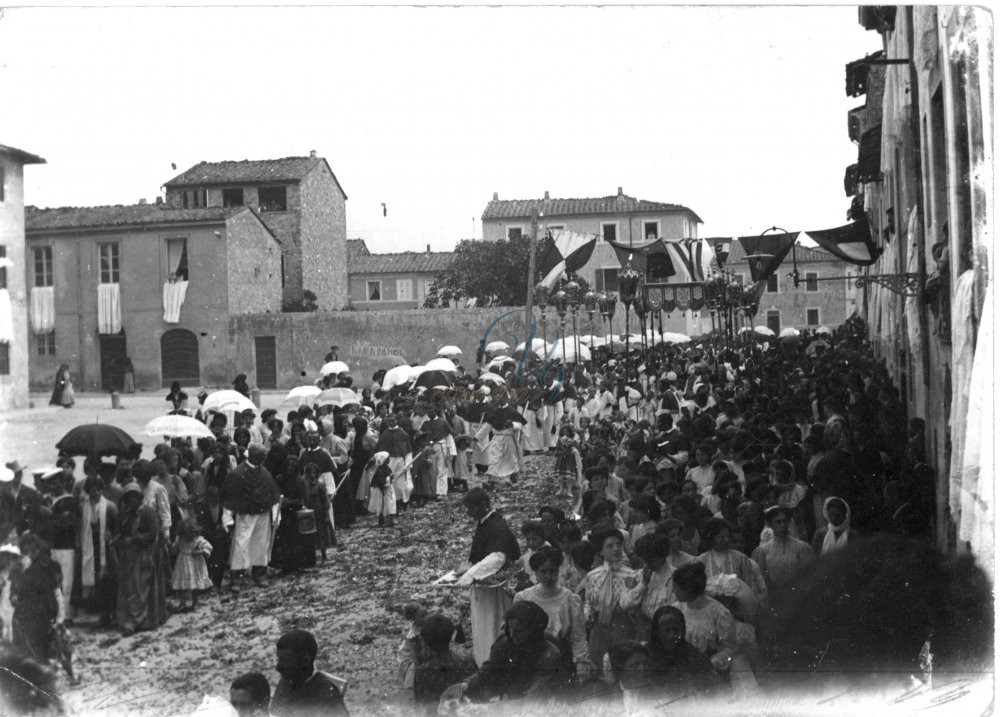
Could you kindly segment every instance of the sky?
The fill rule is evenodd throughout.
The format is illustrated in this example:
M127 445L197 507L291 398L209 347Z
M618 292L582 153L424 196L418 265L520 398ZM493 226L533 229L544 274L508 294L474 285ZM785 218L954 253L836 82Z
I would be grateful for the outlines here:
M130 204L162 194L162 184L196 162L305 156L313 149L328 161L347 194L347 235L364 238L373 251L451 250L459 239L483 236L480 218L494 191L503 199L607 196L622 190L641 199L686 205L702 217L701 237L757 234L775 225L794 232L845 225L844 167L856 161L857 147L847 137L846 112L864 100L844 96L844 65L880 48L879 36L858 25L856 6L408 7L16 8L0 15L0 142L43 156L48 164L26 168L26 203L42 207Z

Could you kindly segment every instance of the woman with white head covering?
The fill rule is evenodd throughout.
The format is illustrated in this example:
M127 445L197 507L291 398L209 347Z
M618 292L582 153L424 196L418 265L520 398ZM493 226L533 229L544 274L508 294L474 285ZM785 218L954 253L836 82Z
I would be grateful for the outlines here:
M392 471L388 464L390 454L386 451L380 451L374 454L366 467L365 472L370 474L369 482L370 496L367 508L372 513L378 516L378 526L394 527L394 518L397 512L397 506Z
M814 535L812 542L812 547L817 557L831 553L841 549L859 537L858 533L850 527L851 519L851 512L848 503L844 500L835 496L830 496L824 502L822 510L827 525L817 530Z

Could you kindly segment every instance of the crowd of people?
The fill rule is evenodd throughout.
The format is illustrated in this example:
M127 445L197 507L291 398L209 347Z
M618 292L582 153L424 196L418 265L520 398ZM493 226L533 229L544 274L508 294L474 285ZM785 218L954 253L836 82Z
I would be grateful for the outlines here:
M340 546L337 534L365 518L391 531L397 516L457 492L476 529L468 561L453 573L458 585L471 586L472 660L453 648L457 625L450 617L416 608L400 654L403 678L419 709L457 708L471 700L542 698L603 700L633 713L674 700L754 695L778 666L815 670L853 664L921 670L931 648L937 664L976 662L993 627L988 584L972 563L942 558L929 546L935 491L920 418L910 420L884 366L869 351L860 320L854 318L831 334L765 343L655 345L629 354L595 350L594 361L566 368L561 383L540 380L544 356L478 357L472 374L457 364L448 386L382 386L383 371L359 387L348 373L323 377L321 388L361 388L357 404L227 414L191 407L179 384L168 396L172 411L193 414L210 428L214 438L174 439L155 446L153 461L120 455L113 465L90 456L77 477L73 457L60 457L57 470L35 476L35 490L22 483L23 466L14 462L0 500L0 615L6 639L42 664L58 655L60 629L87 614L124 633L155 629L167 619L166 594L172 590L185 610L194 609L201 593L266 589L270 578L311 568ZM538 480L533 468L550 459L561 505L539 505L536 517L517 526L524 544L491 504L507 483ZM317 641L300 630L278 642L279 671L286 682L311 684L344 710L342 683L313 669ZM233 683L234 700L260 705L267 679L257 674ZM917 612L878 615L870 605L853 611L848 605L865 598L884 607L901 598ZM295 697L279 685L270 708L275 715L294 713ZM907 589L873 580L905 577ZM933 602L959 593L965 592L959 605ZM233 387L250 393L242 374Z

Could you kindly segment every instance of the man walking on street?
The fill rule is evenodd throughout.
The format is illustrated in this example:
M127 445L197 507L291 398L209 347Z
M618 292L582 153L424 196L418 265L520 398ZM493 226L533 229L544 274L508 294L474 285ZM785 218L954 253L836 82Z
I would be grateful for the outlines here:
M265 449L260 444L250 444L247 459L230 473L223 486L222 497L224 510L223 523L231 532L230 566L233 592L238 593L246 571L250 567L254 583L261 588L268 585L265 576L269 558L269 549L271 537L272 509L280 500L279 490L272 476L262 465L266 455Z

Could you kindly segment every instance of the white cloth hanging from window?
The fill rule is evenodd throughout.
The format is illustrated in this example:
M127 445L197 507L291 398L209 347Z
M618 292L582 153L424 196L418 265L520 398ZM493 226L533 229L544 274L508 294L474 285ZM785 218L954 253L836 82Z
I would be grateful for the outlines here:
M0 342L11 343L13 340L13 328L12 307L9 293L7 289L0 289Z
M163 291L163 301L164 311L163 320L168 323L178 323L180 310L184 302L188 281L182 281L168 282L164 282Z
M36 334L48 333L54 331L54 287L50 286L32 287L31 294L30 319L33 329Z
M120 332L121 326L120 285L116 283L110 284L100 283L98 287L98 333L103 334L116 334Z
M975 351L975 332L973 318L973 291L974 272L968 269L959 276L952 294L952 402L949 420L951 435L952 451L951 455L949 504L952 518L956 524L961 525L962 487L962 466L964 458L967 429L966 418L969 406L969 391Z

